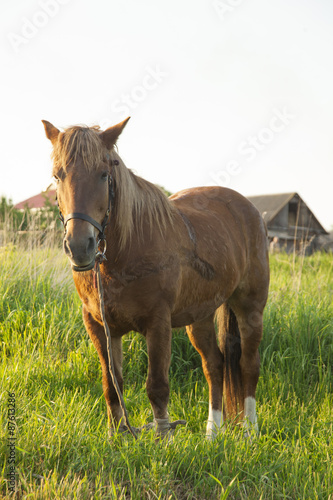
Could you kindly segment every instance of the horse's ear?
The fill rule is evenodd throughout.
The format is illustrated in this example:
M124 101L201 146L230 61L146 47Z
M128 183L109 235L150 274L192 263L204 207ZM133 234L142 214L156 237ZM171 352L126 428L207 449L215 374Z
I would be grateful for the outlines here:
M46 136L52 143L54 145L57 140L60 133L60 131L49 122L45 120L42 120L43 125L44 125Z
M100 135L100 137L107 148L108 149L112 149L112 148L116 143L119 137L127 123L130 118L130 116L123 121L114 126L107 129L103 132Z

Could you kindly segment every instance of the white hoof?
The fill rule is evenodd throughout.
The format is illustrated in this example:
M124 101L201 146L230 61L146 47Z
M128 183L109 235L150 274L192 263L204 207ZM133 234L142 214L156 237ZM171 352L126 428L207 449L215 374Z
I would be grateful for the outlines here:
M222 412L219 410L215 410L209 406L209 413L206 430L206 438L209 440L214 440L220 430L222 423Z
M246 397L244 403L244 421L243 425L244 431L244 436L252 441L252 439L258 435L259 431L257 420L256 407L256 403L255 398L251 397Z

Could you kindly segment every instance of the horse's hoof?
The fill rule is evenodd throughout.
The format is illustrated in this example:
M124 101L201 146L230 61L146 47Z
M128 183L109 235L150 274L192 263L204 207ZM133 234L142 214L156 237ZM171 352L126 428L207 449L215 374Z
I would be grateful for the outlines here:
M184 420L178 420L170 423L168 419L155 419L154 421L156 429L157 439L158 440L166 438L168 442L172 441L173 436L176 428L179 425L186 425L187 422Z
M133 426L132 429L136 435L149 430L155 430L159 440L167 437L170 441L170 438L174 433L175 430L178 425L186 425L188 421L182 420L177 420L173 422L169 422L168 419L154 419L154 421L144 425L138 428ZM112 438L118 434L131 434L129 428L125 425L120 425L117 429L109 428L109 437Z
M175 431L175 430L178 425L185 425L188 423L184 420L178 420L171 422L167 419L154 419L154 421L144 425L138 429L138 432L144 431L155 430L157 435L157 441L166 438L170 441L171 438Z

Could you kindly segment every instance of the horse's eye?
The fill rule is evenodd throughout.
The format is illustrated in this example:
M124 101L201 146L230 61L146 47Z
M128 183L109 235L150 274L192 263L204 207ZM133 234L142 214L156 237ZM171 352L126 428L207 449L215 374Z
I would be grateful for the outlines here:
M60 181L59 177L58 177L55 175L53 175L53 178L54 182L58 184Z
M104 181L108 179L108 172L103 172L101 176L101 179Z

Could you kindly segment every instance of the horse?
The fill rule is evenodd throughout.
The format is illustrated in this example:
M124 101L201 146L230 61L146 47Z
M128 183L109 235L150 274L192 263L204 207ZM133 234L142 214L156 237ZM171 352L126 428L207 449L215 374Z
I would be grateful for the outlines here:
M105 316L112 339L112 355L116 379L122 393L123 389L122 364L122 336L135 330L145 337L148 355L147 394L153 411L153 425L157 435L163 436L172 430L168 410L172 328L185 327L190 341L201 357L203 370L209 389L209 399L206 435L209 440L224 430L226 422L232 420L243 427L244 434L249 437L258 432L255 394L259 376L260 361L258 348L262 337L264 309L268 295L269 271L266 227L260 214L250 201L234 190L219 186L199 187L182 190L168 198L161 189L128 169L118 154L117 141L129 118L103 131L97 126L72 126L61 131L49 122L42 119L46 135L52 144L53 176L57 184L57 200L65 227L63 248L71 264L75 286L81 300L84 325L99 355L110 432L126 432L127 428L109 369L107 345L94 278L94 263L102 240L104 259L99 268L104 291Z

